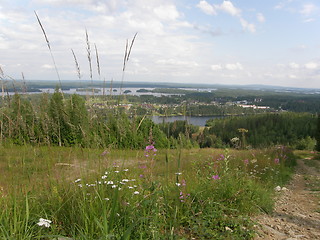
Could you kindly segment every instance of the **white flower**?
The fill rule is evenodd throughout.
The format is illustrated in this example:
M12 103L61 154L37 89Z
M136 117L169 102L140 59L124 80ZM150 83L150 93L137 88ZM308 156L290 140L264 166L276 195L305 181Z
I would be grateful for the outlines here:
M133 189L133 187L132 186L128 186L129 189Z
M116 185L112 185L112 188L116 188L118 186Z
M83 187L82 184L79 184L78 187L82 188Z
M38 223L37 224L37 225L47 227L47 228L51 226L49 225L53 222L51 220L47 220L47 219L40 218Z
M105 179L107 178L107 175L104 175L100 178Z
M104 200L109 201L111 199L107 198L104 198Z
M127 172L129 169L124 169L123 171Z
M137 195L140 193L137 191L136 191L132 194Z
M182 173L180 172L178 172L174 174L178 175L182 175Z
M120 172L117 170L113 172L118 173Z
M73 182L77 183L81 181L80 177L79 179L77 179Z
M122 182L129 182L129 180L127 179L123 179Z
M108 181L107 184L112 185L113 183L113 181Z
M182 185L180 183L176 183L176 186L180 187L178 186Z
M278 186L274 188L274 190L279 192L280 190L281 192L281 188L282 187Z

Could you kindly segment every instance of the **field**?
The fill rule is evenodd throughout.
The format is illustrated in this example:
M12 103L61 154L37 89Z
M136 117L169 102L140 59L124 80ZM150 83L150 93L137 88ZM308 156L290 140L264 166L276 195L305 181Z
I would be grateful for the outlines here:
M0 197L1 204L0 217L0 239L64 239L68 237L74 239L250 239L254 237L253 221L249 217L261 212L271 212L273 207L274 186L282 186L289 178L295 162L292 152L283 146L267 150L190 149L158 150L152 145L146 146L145 150L110 150L59 147L9 146L0 147Z

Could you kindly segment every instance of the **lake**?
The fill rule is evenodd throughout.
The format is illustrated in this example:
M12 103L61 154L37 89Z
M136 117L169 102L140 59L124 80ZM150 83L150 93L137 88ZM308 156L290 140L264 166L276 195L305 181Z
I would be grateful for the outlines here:
M151 116L152 121L158 124L161 123L166 122L183 121L185 120L190 124L198 126L205 126L207 120L214 119L218 119L226 117L224 116L166 116L168 117L162 116Z

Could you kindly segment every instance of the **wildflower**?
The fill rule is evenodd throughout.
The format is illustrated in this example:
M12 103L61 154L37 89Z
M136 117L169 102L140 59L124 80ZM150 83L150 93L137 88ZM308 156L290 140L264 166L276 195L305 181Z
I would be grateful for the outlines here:
M112 185L113 183L113 181L108 181L107 183L108 185Z
M146 145L146 150L149 151L155 149L153 145L152 144L147 146Z
M111 199L107 198L104 198L104 200L109 201Z
M78 187L82 188L83 187L82 184L79 184Z
M113 185L110 187L115 188L117 187L117 185Z
M180 172L178 172L174 174L178 175L182 175L182 173Z
M144 178L144 175L142 174L139 175L140 178Z
M127 179L122 179L122 182L129 182L129 180Z
M180 183L176 183L176 186L180 187L178 186L182 185Z
M279 158L275 158L274 161L275 164L279 164L280 162Z
M129 189L133 189L135 187L129 186L128 187Z
M100 178L105 179L107 178L107 175L104 175Z
M125 170L122 170L126 172L130 170L128 169L124 169Z
M213 174L212 179L217 180L218 180L220 179L219 175L214 175Z
M182 186L186 186L186 182L183 178L182 182Z
M249 160L247 159L246 159L242 161L245 163L243 164L248 165L249 164Z
M140 170L141 169L144 169L148 167L145 165L139 165Z
M104 155L109 154L108 150L106 150L100 154L102 155L100 156L106 156Z
M113 172L118 173L120 172L117 170Z
M80 177L79 179L77 179L73 182L77 183L81 181Z
M140 193L137 191L136 191L132 194L137 195Z
M47 219L40 218L38 223L37 224L37 225L47 227L47 228L51 226L49 225L53 222L51 220L47 220Z

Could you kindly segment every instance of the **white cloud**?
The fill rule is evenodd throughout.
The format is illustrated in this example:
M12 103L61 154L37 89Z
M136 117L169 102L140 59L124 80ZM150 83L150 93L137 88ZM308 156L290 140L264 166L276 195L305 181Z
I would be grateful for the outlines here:
M243 70L243 68L242 63L241 65L238 61L237 63L229 63L225 65L225 68L228 70L233 70L231 71L236 70Z
M265 18L263 14L262 13L258 13L257 16L257 20L262 23L265 22Z
M245 20L242 18L240 18L240 22L244 30L248 30L249 32L254 33L256 31L255 26L254 24L250 23L249 23Z
M199 2L196 6L199 8L205 13L209 15L215 15L217 14L213 6L211 5L207 2L203 0Z
M46 69L52 69L55 67L49 64L44 64L40 67Z
M314 70L319 68L319 64L315 62L309 62L305 64L305 68L310 70Z
M233 3L230 1L225 0L220 4L216 4L212 5L207 2L203 0L201 0L197 6L199 8L205 13L209 15L217 15L217 12L220 11L224 12L234 17L235 17L239 18L240 22L241 25L243 29L252 33L256 32L255 25L246 21L242 16L242 10L239 8L235 7ZM258 19L262 22L265 20L263 15L261 13L258 15Z
M292 63L289 63L289 67L292 69L299 69L300 66L298 66L300 65L294 62L290 62Z
M158 7L157 7L153 10L157 17L158 16L160 19L165 20L176 20L180 15L175 6L173 5L163 5Z
M223 11L233 16L235 16L240 17L241 15L241 9L235 7L231 1L228 1L224 0L222 4L220 5L215 5L215 8Z
M318 7L315 5L311 3L307 4L304 4L302 10L301 9L300 13L305 16L309 16L311 15L318 10Z
M222 69L222 67L219 63L218 65L211 65L211 68L213 71L217 71Z

